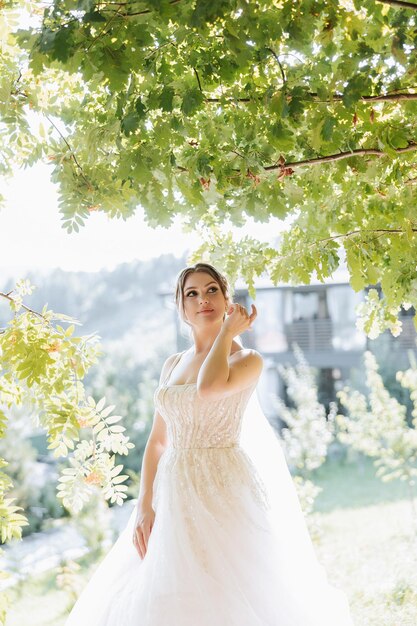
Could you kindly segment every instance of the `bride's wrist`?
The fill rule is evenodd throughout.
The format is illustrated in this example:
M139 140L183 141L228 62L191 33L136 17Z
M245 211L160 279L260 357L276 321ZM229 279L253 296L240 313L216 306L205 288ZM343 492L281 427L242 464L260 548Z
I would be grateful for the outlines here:
M220 330L219 335L228 339L233 340L234 335L232 331L228 328L224 326L222 326L222 327Z
M142 506L148 506L152 504L152 493L146 493L144 494L140 494L137 501L137 506L138 508Z

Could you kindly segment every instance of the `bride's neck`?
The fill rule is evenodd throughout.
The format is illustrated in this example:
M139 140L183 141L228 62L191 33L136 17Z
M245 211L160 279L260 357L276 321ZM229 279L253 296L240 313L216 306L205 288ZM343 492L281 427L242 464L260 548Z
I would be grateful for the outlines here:
M205 358L208 354L212 346L220 331L220 328L214 332L210 334L206 332L204 334L198 335L193 331L193 344L190 348L191 353L196 357ZM233 339L231 349L231 354L237 350L241 349L238 342Z

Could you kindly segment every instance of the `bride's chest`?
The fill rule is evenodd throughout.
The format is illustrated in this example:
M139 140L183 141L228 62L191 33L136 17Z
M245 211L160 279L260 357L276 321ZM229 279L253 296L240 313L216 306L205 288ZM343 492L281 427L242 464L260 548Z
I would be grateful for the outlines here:
M211 423L216 422L221 422L227 417L231 420L235 420L240 418L245 403L245 392L239 392L217 400L200 398L195 383L178 385L161 385L156 389L154 397L156 407L164 419L168 422L172 421L188 423L193 422L200 422L210 420Z

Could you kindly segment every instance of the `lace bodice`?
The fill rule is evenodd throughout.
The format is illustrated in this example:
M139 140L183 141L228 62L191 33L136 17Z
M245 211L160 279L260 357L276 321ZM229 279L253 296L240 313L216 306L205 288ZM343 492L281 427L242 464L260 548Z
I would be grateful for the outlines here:
M175 366L183 353L180 353L175 360L166 379L155 391L154 399L156 407L167 424L169 443L173 448L221 448L238 446L244 410L256 384L226 397L217 400L200 398L197 393L196 383L189 383L177 385L169 385L168 381Z

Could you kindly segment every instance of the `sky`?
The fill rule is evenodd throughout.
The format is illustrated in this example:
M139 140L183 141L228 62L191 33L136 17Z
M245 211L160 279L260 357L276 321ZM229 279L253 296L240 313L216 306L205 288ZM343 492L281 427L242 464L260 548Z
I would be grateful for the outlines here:
M201 239L194 233L183 233L178 218L169 229L161 227L154 229L145 225L142 208L138 208L137 213L126 221L110 218L99 212L94 212L79 233L68 234L61 226L61 217L58 207L56 186L50 180L51 167L42 162L30 168L17 170L12 178L1 185L1 190L6 199L5 205L0 210L0 270L2 278L23 276L28 270L46 273L54 268L70 271L98 271L103 268L111 270L120 263L147 259L171 252L178 257L201 244ZM247 234L271 243L284 226L278 219L274 218L267 224L261 224L249 219L246 227L242 229L232 228L234 234L243 236Z

